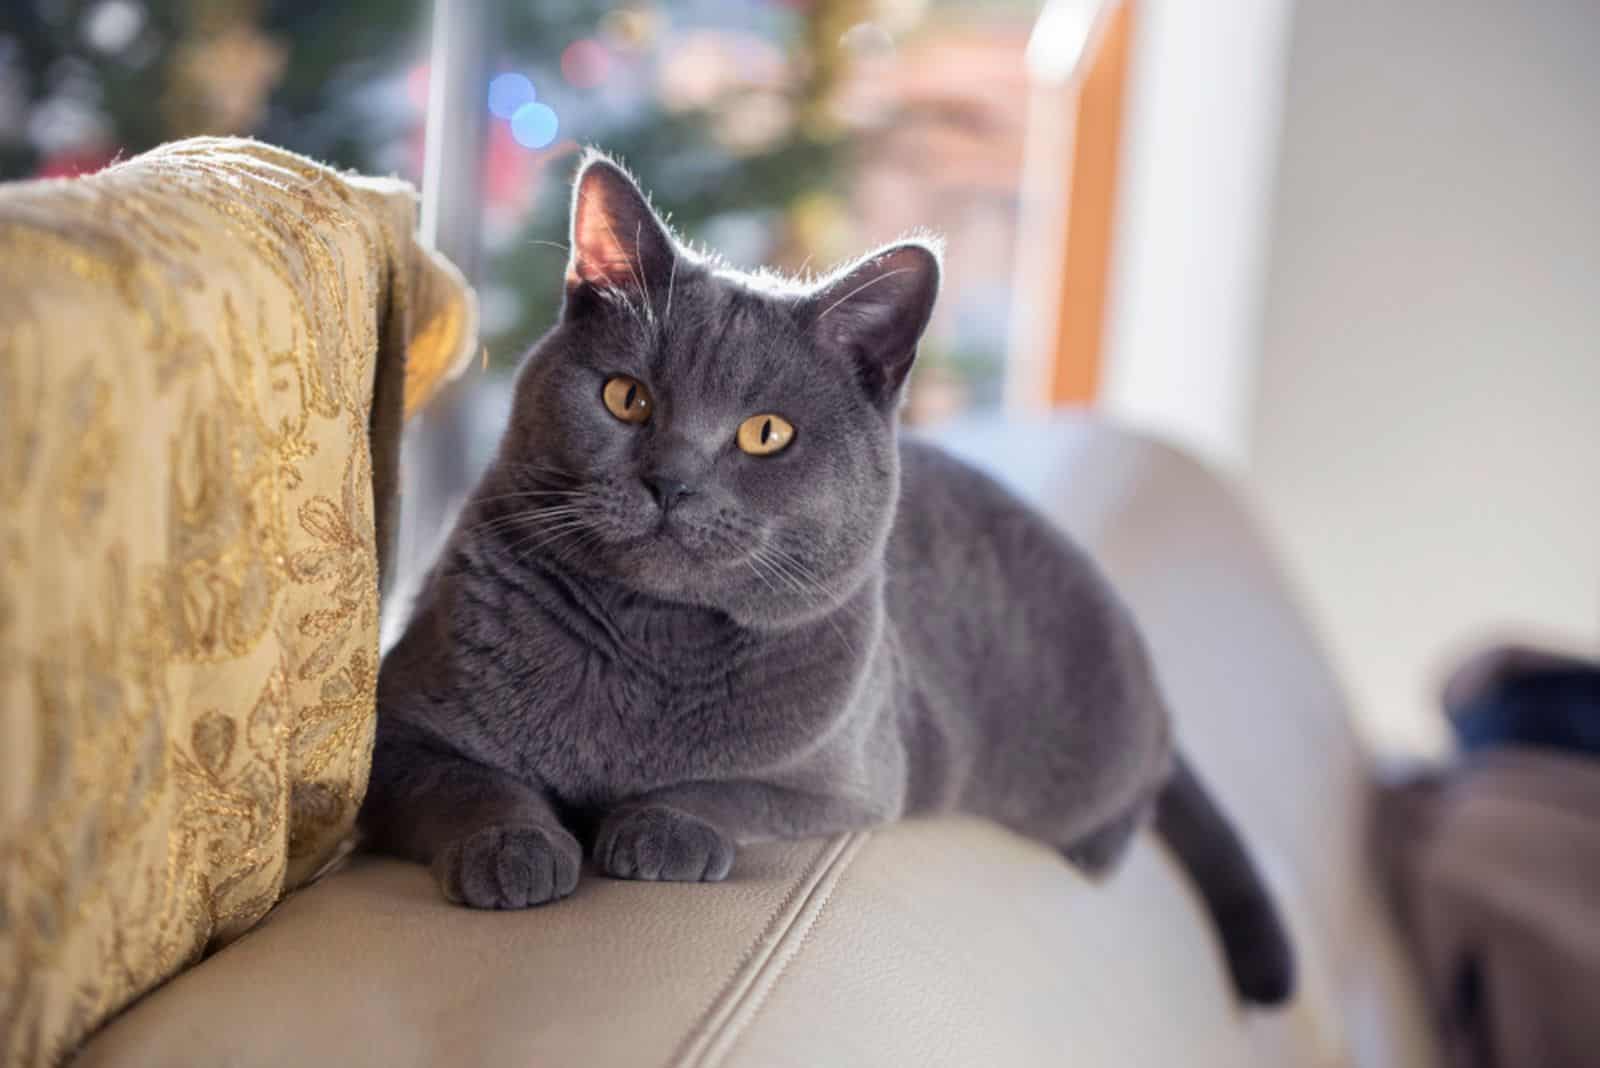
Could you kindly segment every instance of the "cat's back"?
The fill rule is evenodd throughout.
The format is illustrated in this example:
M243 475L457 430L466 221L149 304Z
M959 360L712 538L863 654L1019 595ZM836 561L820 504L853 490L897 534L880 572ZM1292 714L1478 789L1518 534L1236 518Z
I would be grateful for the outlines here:
M1002 662L1018 657L1033 657L1042 647L1065 661L1143 658L1143 649L1129 613L1095 561L1056 524L989 475L931 443L909 437L901 442L902 477L899 503L888 549L886 593L891 617L903 633L926 653L992 656Z
M1029 574L1061 596L1064 584L1076 587L1087 579L1100 580L1092 562L1051 522L989 475L930 442L908 436L900 441L901 489L888 554L891 584L898 596L915 600L931 579L947 592L965 589L997 594L1012 575ZM1013 599L996 600L993 596L947 607L984 614L1015 609Z
M1093 562L1045 517L990 476L928 441L906 436L900 444L901 472L900 496L887 555L890 616L915 631L930 651L971 654L975 643L988 651L1003 651L1004 639L1014 627L1038 626L1042 617L1098 616L1115 607L1114 598ZM1025 633L1013 647L1029 649L1036 643ZM981 625L982 634L969 631Z
M931 444L909 438L901 444L902 479L900 498L887 556L886 595L888 613L904 663L908 713L949 752L1025 772L1039 760L1038 775L1022 775L1030 800L1042 797L1044 779L1059 781L1064 761L1127 781L1151 776L1166 748L1166 715L1132 618L1093 560L1049 520L989 476ZM1120 711L1111 723L1105 717L1112 708ZM1152 770L1128 768L1129 759ZM1009 807L1014 798L995 799ZM994 783L1005 778L979 775Z

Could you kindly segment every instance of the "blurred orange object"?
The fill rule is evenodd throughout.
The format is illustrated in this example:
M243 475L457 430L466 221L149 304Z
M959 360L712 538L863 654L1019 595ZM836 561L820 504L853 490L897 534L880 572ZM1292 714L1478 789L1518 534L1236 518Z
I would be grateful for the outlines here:
M1133 3L1127 0L1108 13L1098 49L1075 88L1076 131L1071 150L1067 232L1051 400L1056 405L1084 405L1094 400L1100 383L1105 314L1113 240L1113 226L1129 58Z

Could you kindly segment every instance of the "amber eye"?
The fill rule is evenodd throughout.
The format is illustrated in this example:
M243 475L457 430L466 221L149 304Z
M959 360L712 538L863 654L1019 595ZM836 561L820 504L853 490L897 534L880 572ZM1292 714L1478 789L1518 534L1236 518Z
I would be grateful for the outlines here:
M737 442L743 452L757 456L772 455L786 448L793 440L794 428L788 421L779 416L771 414L760 414L747 419L738 427Z
M603 389L603 402L610 413L618 419L628 423L641 424L649 420L653 407L653 402L645 386L634 378L624 375L617 375L608 380Z

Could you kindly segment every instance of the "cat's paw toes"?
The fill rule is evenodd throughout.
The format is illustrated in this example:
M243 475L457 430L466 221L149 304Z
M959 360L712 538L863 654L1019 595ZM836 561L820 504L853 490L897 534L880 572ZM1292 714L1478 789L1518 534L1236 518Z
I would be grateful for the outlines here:
M603 872L618 878L659 881L720 881L729 874L735 854L734 843L706 821L665 804L645 804L616 811L604 820L595 841L595 857Z
M582 855L577 839L563 829L531 824L507 824L485 827L448 845L434 861L434 870L446 898L456 904L489 909L519 909L541 904L570 894L576 887Z

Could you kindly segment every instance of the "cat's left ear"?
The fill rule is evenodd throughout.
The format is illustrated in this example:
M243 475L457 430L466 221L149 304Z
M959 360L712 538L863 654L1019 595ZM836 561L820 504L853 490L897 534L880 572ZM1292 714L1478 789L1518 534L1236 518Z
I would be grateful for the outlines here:
M569 300L588 288L624 290L647 300L666 291L676 252L672 239L636 184L619 166L596 152L585 159L575 179L571 215L570 256L566 272L566 288Z
M842 352L852 360L870 400L884 409L892 408L914 362L919 340L928 323L939 291L941 269L939 245L914 241L894 244L876 252L807 298L805 310L811 333L819 345Z

